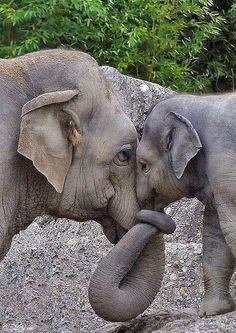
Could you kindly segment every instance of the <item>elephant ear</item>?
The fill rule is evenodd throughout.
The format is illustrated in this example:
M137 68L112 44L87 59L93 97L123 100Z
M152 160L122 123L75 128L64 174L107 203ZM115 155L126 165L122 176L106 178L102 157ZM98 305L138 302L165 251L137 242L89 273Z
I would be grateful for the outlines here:
M190 121L183 116L179 114L174 112L170 112L167 117L170 122L170 130L168 134L167 143L167 148L169 152L170 160L175 174L178 179L181 178L187 165L192 158L198 153L202 146L199 136L197 132L192 125Z
M54 187L57 192L61 193L63 189L64 184L72 159L72 153L73 145L77 144L79 140L79 134L75 122L70 114L64 112L62 107L64 103L69 101L79 93L77 90L66 90L47 93L41 95L31 100L24 105L22 111L20 129L20 133L18 145L18 152L32 161L37 170L41 172Z

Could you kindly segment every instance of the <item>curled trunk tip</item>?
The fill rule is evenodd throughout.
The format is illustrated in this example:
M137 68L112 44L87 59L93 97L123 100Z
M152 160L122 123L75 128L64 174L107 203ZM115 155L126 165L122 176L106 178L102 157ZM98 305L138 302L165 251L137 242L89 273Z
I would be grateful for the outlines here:
M152 302L160 287L164 272L164 243L162 234L158 233L157 229L150 225L146 224L137 224L124 235L124 236L110 252L99 262L98 266L91 279L89 289L89 298L91 305L96 313L105 320L112 321L126 321L135 317L144 311Z

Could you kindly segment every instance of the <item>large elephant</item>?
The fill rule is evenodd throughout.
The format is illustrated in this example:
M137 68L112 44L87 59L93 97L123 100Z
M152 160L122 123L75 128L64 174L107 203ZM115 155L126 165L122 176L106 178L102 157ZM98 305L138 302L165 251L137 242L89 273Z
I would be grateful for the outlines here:
M120 109L107 82L102 75L95 60L85 53L65 50L48 50L30 54L13 59L0 59L0 190L0 257L2 258L9 248L13 235L26 228L36 216L46 213L50 215L80 221L94 219L102 224L105 233L110 241L114 243L129 229L135 224L135 216L139 209L135 188L137 133L132 123ZM157 289L158 281L162 280L164 260L162 236L153 236L157 230L149 224L135 229L124 238L135 250L141 252L143 247L142 241L139 237L141 227L146 244L152 235L153 237L143 255L141 254L137 264L150 271L151 279L143 276L141 280L135 272L126 283L126 287L120 299L122 305L115 319L124 319L124 313L129 309L132 318L136 313L132 309L138 307L138 314L148 306L142 295ZM118 249L114 248L116 259L113 263L118 271L112 271L116 276L123 263ZM104 280L111 273L108 259L108 266L99 271L105 273ZM111 307L106 315L106 319L113 319L113 310ZM130 257L134 263L138 258L125 251L125 257ZM96 295L97 285L91 287L91 296ZM101 300L106 305L107 294L100 294ZM110 296L119 289L119 283L110 291ZM137 299L129 299L135 290ZM156 270L156 260L160 267Z
M157 212L170 203L183 197L197 197L205 206L203 233L203 262L205 294L199 310L200 316L209 315L214 315L231 311L235 308L229 289L230 279L234 270L236 254L236 138L235 134L236 128L236 93L229 94L201 96L187 95L175 95L159 102L151 109L145 123L143 135L137 150L138 171L137 182L137 191L140 204L145 207L147 200Z

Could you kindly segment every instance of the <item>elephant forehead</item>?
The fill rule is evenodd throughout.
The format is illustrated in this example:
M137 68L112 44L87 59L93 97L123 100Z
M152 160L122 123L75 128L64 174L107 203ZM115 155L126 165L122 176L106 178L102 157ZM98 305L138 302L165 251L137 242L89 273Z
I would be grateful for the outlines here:
M161 115L159 117L156 115L152 115L147 118L145 125L142 138L146 141L151 145L157 146L158 144L159 148L162 144L163 138L164 138L168 131L168 125Z
M97 140L101 140L108 144L113 145L118 145L121 143L131 143L137 140L137 133L135 128L133 124L130 119L121 112L113 114L111 109L110 115L102 112L101 111L101 115L96 116L93 122L93 126L89 126L91 132L94 132L90 134Z
M154 159L155 156L156 158L156 153L153 146L152 147L149 143L142 140L138 146L137 151L137 159L139 160L150 161Z
M141 145L144 146L148 147L149 149L152 147L160 146L160 144L162 140L162 133L159 132L157 128L156 127L156 131L154 128L146 127L141 140Z
M146 120L144 128L144 133L149 133L160 132L162 128L166 126L165 117L164 119L163 115L157 112L152 112L148 117Z
M110 138L106 136L106 138L98 137L97 139L93 138L91 146L90 145L91 154L89 154L92 158L93 159L98 162L105 162L110 163L116 154L126 147L132 147L135 152L136 146L137 145L136 140L134 140L130 137L124 138L126 137L118 138Z

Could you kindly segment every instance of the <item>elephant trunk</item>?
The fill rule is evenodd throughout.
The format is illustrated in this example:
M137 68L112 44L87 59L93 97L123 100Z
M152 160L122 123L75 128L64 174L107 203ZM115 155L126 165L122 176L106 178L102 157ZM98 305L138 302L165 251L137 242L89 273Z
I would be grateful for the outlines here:
M110 321L126 321L135 317L144 311L152 302L160 287L164 272L164 263L165 263L163 235L154 226L146 224L138 224L128 231L112 250L100 262L90 281L89 292L89 300L95 312L104 319Z

